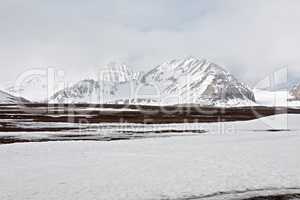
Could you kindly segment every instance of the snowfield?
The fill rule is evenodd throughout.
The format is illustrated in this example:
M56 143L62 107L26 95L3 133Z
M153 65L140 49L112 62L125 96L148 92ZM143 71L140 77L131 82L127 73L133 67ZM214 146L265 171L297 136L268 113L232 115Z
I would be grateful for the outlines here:
M289 91L285 90L275 91L271 91L256 89L253 90L256 99L256 103L259 105L266 106L276 106L295 107L300 107L300 101L289 101L289 99L293 99L293 96L290 95Z
M70 200L78 199L83 200L97 199L106 200L123 199L127 200L158 199L230 199L251 197L253 195L277 194L281 192L299 192L300 184L300 136L299 115L282 115L252 121L223 123L203 124L202 127L208 131L207 133L188 136L143 139L107 142L59 142L0 145L0 200L22 200L26 199L35 200L55 200L59 199Z

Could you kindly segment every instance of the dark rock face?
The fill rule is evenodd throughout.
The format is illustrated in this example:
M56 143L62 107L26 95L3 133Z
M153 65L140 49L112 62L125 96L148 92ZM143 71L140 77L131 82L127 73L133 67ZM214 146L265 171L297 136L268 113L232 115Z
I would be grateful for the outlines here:
M243 100L248 99L254 102L255 102L255 98L253 92L246 86L241 83L231 75L229 75L230 77L228 80L228 74L224 74L224 72L219 73L221 74L216 75L212 82L207 88L203 94L203 97L205 97L217 100L222 100L241 99Z

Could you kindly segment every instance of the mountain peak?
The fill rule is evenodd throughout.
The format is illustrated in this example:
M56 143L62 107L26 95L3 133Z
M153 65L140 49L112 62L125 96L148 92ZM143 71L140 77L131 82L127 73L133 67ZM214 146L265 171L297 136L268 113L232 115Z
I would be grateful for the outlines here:
M160 70L164 71L166 70L172 72L170 71L174 71L178 70L184 72L191 72L203 69L208 70L213 68L213 70L222 72L226 72L226 70L222 67L206 59L202 58L197 58L192 56L188 56L183 58L175 59L165 62L158 66L154 69L152 70Z
M118 83L127 82L135 79L136 77L136 73L134 73L132 69L125 64L120 62L110 62L102 69L100 69L99 74L99 80L110 82Z
M130 70L130 67L129 67L124 63L116 61L113 61L109 62L109 63L105 65L104 69L107 70L121 70L119 69L126 70Z
M189 57L177 58L164 62L162 65L165 64L183 63L187 63L200 62L204 62L208 61L206 59L198 58L191 56L187 56Z
M221 102L225 102L234 100L241 101L255 101L254 95L248 87L241 83L223 68L205 59L200 59L191 57L180 59L176 59L163 63L152 70L145 75L142 80L146 83L150 83L159 89L160 93L164 96L170 95L174 97L180 97L180 101L186 103L186 102L191 103L207 102L212 104Z

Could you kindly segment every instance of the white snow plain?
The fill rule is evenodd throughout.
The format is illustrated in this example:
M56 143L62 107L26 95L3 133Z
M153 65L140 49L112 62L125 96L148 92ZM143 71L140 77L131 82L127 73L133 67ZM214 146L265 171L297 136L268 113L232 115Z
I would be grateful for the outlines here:
M252 121L203 124L199 126L209 131L205 134L176 137L143 139L108 142L59 142L0 145L0 199L7 200L45 200L55 200L59 199L70 200L85 200L96 199L107 200L180 199L203 199L206 194L208 199L233 199L239 195L249 195L253 189L256 194L274 194L292 188L300 188L300 124L300 115L279 115ZM229 197L214 195L209 194L221 194L220 192L228 193ZM272 130L282 130L278 132L265 131Z
M300 101L290 101L288 100L293 98L294 97L290 95L289 91L285 90L275 91L271 91L258 89L254 89L253 91L255 95L257 105L268 106L274 106L293 107L300 107Z

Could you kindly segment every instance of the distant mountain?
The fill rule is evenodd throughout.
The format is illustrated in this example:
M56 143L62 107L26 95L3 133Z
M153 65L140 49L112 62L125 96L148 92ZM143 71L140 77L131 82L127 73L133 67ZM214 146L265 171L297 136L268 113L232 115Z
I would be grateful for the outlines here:
M99 76L98 78L102 81L116 83L122 83L138 79L140 74L133 71L133 70L123 63L115 62L111 62L105 66L103 70L102 68L99 72Z
M97 81L93 79L88 79L80 81L70 87L59 91L54 94L47 102L54 103L102 103L113 102L117 99L124 98L128 98L129 91L125 88L119 88L124 85L128 86L130 82L136 82L141 74L133 72L133 70L124 64L116 62L112 62L99 71L98 78L99 80Z
M296 85L290 90L290 94L292 98L289 100L295 100L299 101L300 99L300 83L297 84L299 85Z
M116 83L105 81L101 81L99 82L95 80L91 79L86 79L88 80L84 80L80 81L72 86L65 89L57 92L50 98L49 103L105 103L102 100L103 97L109 101L110 97L114 95L114 92Z
M146 74L142 79L143 83L153 85L159 89L161 96L165 98L167 102L175 100L175 103L198 103L207 105L228 104L237 104L255 102L255 97L251 90L245 85L241 83L224 69L219 66L204 59L187 58L185 59L177 59L161 64Z
M41 77L32 77L27 80L23 82L20 86L16 87L12 85L8 85L4 90L10 94L14 95L15 96L21 96L34 102L39 102L44 100L48 98L48 88L47 83L48 85L46 78L44 79L39 78Z
M109 103L132 104L162 104L166 105L175 104L190 104L195 103L205 105L247 105L255 102L255 97L251 90L245 85L240 82L224 69L219 66L204 59L187 58L185 59L178 59L163 63L143 75L134 72L125 65L116 63L112 63L104 70L100 74L99 81L93 80L83 80L70 87L60 91L53 95L49 101L51 103Z
M16 97L7 93L3 91L0 91L0 104L17 104L30 103L29 101L23 98Z

